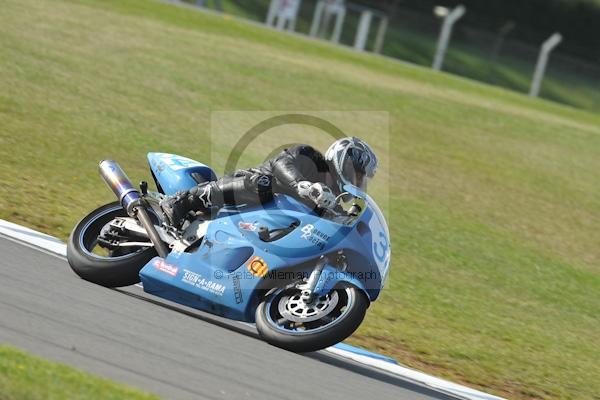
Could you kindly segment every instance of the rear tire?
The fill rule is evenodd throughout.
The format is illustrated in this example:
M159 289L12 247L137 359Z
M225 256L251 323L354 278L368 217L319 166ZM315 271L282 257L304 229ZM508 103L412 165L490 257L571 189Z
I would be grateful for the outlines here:
M144 247L130 248L131 252L119 255L115 252L111 252L108 256L102 256L91 252L96 245L98 236L105 225L117 217L127 217L126 212L118 202L113 202L96 209L78 223L69 237L67 245L67 259L73 271L83 279L107 287L127 286L140 282L139 272L144 265L157 255L154 247Z
M311 321L305 324L295 324L285 320L285 316L281 314L282 306L278 303L286 302L286 298L293 302L292 298L296 296L292 291L297 289L283 288L278 289L258 305L256 312L256 326L261 337L271 344L287 350L300 353L315 351L331 346L342 341L351 335L360 325L370 304L369 300L363 291L350 284L343 282L328 295L330 300L335 296L337 304L330 309L332 310L322 316L323 325L319 326L319 319ZM322 305L323 310L327 311L327 305ZM316 308L309 306L309 310ZM302 330L303 325L307 326Z

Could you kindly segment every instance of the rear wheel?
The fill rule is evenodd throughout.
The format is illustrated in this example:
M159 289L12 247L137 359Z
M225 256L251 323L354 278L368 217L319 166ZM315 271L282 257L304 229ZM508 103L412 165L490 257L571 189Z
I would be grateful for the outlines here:
M310 303L305 303L301 297L301 290L295 285L277 289L258 306L256 313L256 325L260 335L268 342L276 346L295 352L304 352L315 351L336 344L351 335L358 327L364 318L367 309L370 303L363 291L350 284L343 282L327 294L314 298Z
M78 223L71 234L67 244L67 259L74 272L84 279L97 284L109 287L127 286L139 282L139 272L144 265L157 255L148 238L133 237L129 239L139 245L120 247L109 245L98 239L114 228L110 225L118 218L128 217L126 212L118 202L114 202L101 207L93 211ZM122 236L121 240L126 243L129 238Z

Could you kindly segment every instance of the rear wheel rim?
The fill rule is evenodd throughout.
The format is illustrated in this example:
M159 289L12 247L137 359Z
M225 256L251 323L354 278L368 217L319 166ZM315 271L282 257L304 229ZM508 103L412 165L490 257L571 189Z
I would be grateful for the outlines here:
M123 260L132 258L144 251L148 247L131 247L131 252L124 255L112 256L103 256L92 251L98 247L98 237L103 228L112 221L115 217L123 217L127 215L121 206L122 205L117 204L96 214L91 218L86 223L82 228L79 235L79 244L83 253L90 257L100 260L112 260L110 261Z

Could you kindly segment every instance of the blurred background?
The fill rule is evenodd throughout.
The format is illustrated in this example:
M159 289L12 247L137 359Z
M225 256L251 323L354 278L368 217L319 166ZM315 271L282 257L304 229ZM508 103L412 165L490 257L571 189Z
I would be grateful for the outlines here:
M454 24L442 68L444 71L529 94L542 43L555 33L561 34L562 40L550 55L539 96L583 109L600 111L600 25L592 22L600 17L600 2L593 0L496 0L486 1L468 0L460 1L422 0L323 0L325 7L316 35L324 39L337 41L334 35L337 11L345 9L339 37L339 44L355 47L361 16L365 11L370 13L370 22L361 50L376 53L417 64L432 66L445 16L459 5L465 7L464 15ZM288 14L295 20L293 29L286 25L285 29L307 35L311 33L319 0L186 0L190 5L203 6L217 11L260 22L267 22L271 4L284 15Z

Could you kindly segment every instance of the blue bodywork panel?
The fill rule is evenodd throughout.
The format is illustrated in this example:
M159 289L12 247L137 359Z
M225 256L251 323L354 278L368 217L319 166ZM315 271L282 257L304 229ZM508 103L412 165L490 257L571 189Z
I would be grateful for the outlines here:
M147 158L158 187L167 195L172 195L179 191L187 190L196 185L202 181L211 181L216 180L216 176L211 168L203 164L185 157L166 153L148 153Z
M390 257L389 232L381 211L368 195L364 195L366 206L364 212L349 224L343 224L318 216L313 210L290 196L278 194L271 203L254 207L224 207L215 219L209 222L205 236L198 248L184 252L172 252L164 259L155 256L139 273L146 292L189 306L233 319L254 322L254 314L260 298L269 288L277 286L277 282L300 278L307 278L321 255L335 256L338 251L344 251L349 268L342 272L332 265L326 264L316 289L317 293L326 293L342 281L348 282L364 291L372 302L378 297L388 273ZM164 164L159 181L165 192L187 189L181 186L187 177L177 172L195 169L209 174L213 171L201 164L184 166L174 170L159 153L151 153L148 157L153 168ZM268 230L277 234L267 241L259 235L261 230Z

